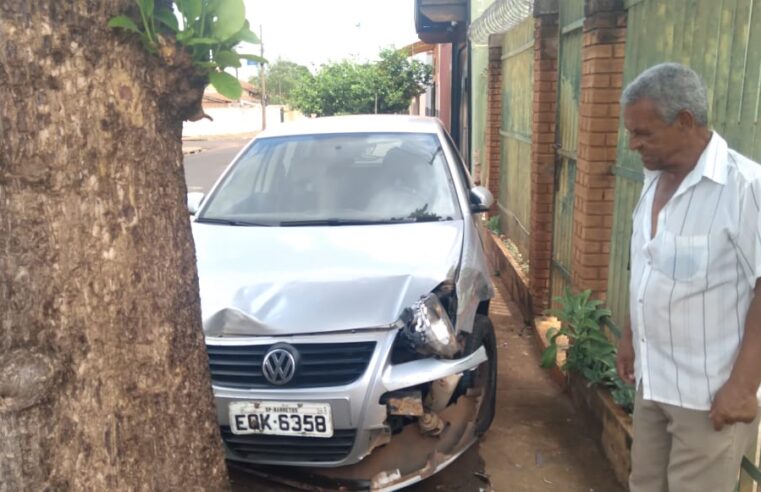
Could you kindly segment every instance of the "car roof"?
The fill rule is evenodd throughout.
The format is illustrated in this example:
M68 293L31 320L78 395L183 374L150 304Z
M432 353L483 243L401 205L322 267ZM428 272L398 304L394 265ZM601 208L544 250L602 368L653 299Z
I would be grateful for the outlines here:
M274 126L260 133L257 138L289 136L317 134L354 133L437 133L441 127L441 123L437 118L405 115L351 115L349 116L337 116L314 118L307 118Z

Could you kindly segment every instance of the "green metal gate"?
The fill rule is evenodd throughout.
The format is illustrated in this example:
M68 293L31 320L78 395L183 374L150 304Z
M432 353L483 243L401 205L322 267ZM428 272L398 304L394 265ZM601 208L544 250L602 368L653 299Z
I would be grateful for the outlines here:
M690 66L703 76L707 84L711 125L727 139L731 147L756 160L761 160L761 24L761 0L627 0L625 4L628 10L624 79L624 84L631 82L639 73L648 67L663 61L676 61ZM629 250L632 210L638 199L642 184L642 166L638 155L629 151L623 123L620 128L616 164L613 171L616 176L616 191L607 296L607 302L613 313L612 322L621 328L628 316Z
M571 284L571 268L573 249L573 228L574 186L576 171L576 160L581 72L582 62L581 56L583 41L584 0L565 0L560 2L559 20L560 24L559 58L558 106L556 132L556 141L557 155L555 171L552 252L550 290L551 299L562 294L563 290Z
M524 259L528 259L530 233L528 229L530 221L531 191L531 163L532 121L534 19L530 17L504 35L502 47L502 103L500 184L498 202L501 230L517 247Z

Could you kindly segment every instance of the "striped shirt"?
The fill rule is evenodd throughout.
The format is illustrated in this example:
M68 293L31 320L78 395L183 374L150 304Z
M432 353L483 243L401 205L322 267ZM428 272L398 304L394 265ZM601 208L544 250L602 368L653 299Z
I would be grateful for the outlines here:
M727 147L725 140L714 131L711 139L694 168L684 179L675 193L659 213L656 236L651 238L652 205L660 171L646 171L643 191L634 211L631 248L630 312L635 354L635 376L642 384L645 399L697 410L709 410L714 395L728 379L743 337L745 317L752 299L756 279L761 276L761 166Z

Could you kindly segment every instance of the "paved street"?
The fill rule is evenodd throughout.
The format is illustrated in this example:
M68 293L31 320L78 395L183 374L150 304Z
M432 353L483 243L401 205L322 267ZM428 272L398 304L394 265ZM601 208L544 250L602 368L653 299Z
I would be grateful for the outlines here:
M184 155L184 164L187 188L189 192L198 191L207 192L219 175L249 140L248 138L233 138L229 139L185 141L183 147L184 152L193 151Z
M618 492L624 490L615 480L613 473L597 445L586 433L569 399L539 366L539 351L534 336L524 325L518 308L503 295L497 278L497 295L491 306L491 316L496 330L499 350L499 371L497 413L493 426L483 439L448 468L425 481L406 489L407 492L477 492L481 491L518 492L561 491L568 492ZM203 151L185 156L185 171L189 191L207 191L217 176L247 140L186 141L185 146L202 147ZM231 472L234 492L287 492L295 489L274 484L265 484L240 472Z

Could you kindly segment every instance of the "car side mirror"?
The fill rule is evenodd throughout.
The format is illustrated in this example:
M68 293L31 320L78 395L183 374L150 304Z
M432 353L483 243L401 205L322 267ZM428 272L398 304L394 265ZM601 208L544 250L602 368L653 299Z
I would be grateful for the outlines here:
M190 215L195 215L200 208L201 205L205 196L205 194L201 192L189 192L186 197L187 201L187 207Z
M472 213L480 213L489 211L494 202L494 198L491 192L486 187L480 186L476 186L470 189L469 194L470 208Z

